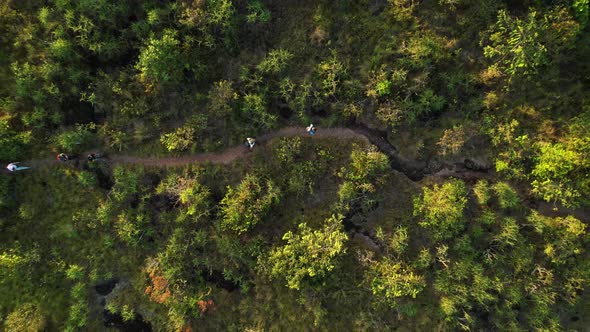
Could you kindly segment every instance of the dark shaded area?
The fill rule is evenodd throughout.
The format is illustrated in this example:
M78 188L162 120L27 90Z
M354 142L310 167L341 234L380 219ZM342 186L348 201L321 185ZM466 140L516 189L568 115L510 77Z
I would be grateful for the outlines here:
M376 146L385 154L390 158L390 163L392 168L403 173L414 181L419 181L425 176L424 171L427 165L425 162L419 161L409 161L401 156L396 148L387 141L387 133L374 129L369 128L361 124L358 124L350 128L356 132L363 135L368 138L370 142Z
M96 293L102 296L106 296L106 295L110 294L119 281L119 279L115 278L108 280L100 283L94 286L95 288Z
M226 279L221 271L217 270L213 270L209 271L204 271L202 274L204 280L214 284L218 287L226 290L232 292L238 289L239 285L233 282Z
M379 150L388 156L390 160L390 164L392 168L404 174L410 179L414 181L419 181L428 175L433 175L450 176L465 179L480 178L485 177L490 170L491 166L480 161L467 158L462 162L451 164L443 163L435 159L427 161L419 160L409 160L400 155L399 151L387 140L387 133L376 129L369 128L362 124L357 124L351 127L354 131L368 138L371 143L379 148Z
M130 332L151 332L152 330L151 325L143 320L143 317L137 313L133 320L128 321L124 321L123 317L119 314L113 314L107 310L103 310L103 323L105 327L110 327L118 329L119 331Z

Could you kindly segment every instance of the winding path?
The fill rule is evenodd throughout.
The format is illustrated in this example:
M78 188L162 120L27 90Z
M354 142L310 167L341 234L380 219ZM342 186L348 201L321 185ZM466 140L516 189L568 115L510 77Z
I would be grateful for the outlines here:
M313 139L320 139L329 137L343 139L355 139L375 145L390 158L392 168L406 175L412 180L417 181L428 175L434 175L440 177L456 177L465 179L491 177L487 171L473 171L466 168L464 164L442 165L432 170L426 162L410 160L401 156L397 149L386 140L386 133L360 125L348 128L344 127L326 128L320 128L313 137ZM248 153L248 149L242 145L231 147L219 153L204 153L175 157L138 157L126 155L109 155L109 161L114 164L139 164L149 166L180 166L189 164L210 162L216 164L228 164ZM276 137L308 136L305 127L286 127L264 135L257 138L257 143L265 143ZM57 162L54 158L28 160L22 165L37 167L43 165L50 165Z
M401 172L414 181L418 181L427 176L442 178L454 177L469 181L477 180L482 178L493 179L496 175L493 170L471 167L468 158L461 162L452 164L446 163L438 164L437 168L424 161L412 160L403 157L393 145L386 139L386 133L360 125L348 128L344 127L326 128L320 128L313 137L313 139L329 138L350 139L356 139L376 146L389 157L392 169ZM179 166L197 163L229 164L235 160L248 154L248 150L243 144L225 150L219 153L205 153L176 157L146 158L123 155L110 155L108 159L112 164L139 164L149 166ZM557 211L544 202L538 202L538 208L542 214L551 216L573 214L582 220L590 221L590 211L583 209L569 210L562 207ZM308 136L304 127L286 127L256 138L258 143L265 143L276 137ZM22 163L23 165L36 167L58 163L54 158L30 160Z
M199 163L208 162L216 164L228 164L248 153L248 149L243 145L233 147L229 148L220 153L204 153L186 156L177 157L143 158L119 155L110 156L109 159L114 163L121 163L140 164L150 166L179 166L194 163ZM348 139L355 138L364 141L368 143L369 141L365 136L350 129L346 128L325 128L327 129L318 130L313 138L322 138L331 137L343 139ZM261 136L257 138L257 144L265 143L276 137L308 136L304 127L286 127L274 132Z

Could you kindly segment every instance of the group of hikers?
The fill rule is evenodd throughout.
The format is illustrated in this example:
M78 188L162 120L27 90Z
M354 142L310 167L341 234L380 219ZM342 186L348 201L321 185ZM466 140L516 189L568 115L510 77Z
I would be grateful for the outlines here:
M19 166L20 162L12 162L6 166L6 169L11 172L14 172L29 169L32 167ZM77 159L77 157L63 153L59 153L56 157L57 160L62 162L66 162L72 160ZM87 160L90 162L96 161L101 159L102 155L93 153L91 153L87 155Z
M76 157L68 155L64 153L59 153L56 158L58 161L65 162L70 160L77 159ZM90 162L100 159L101 155L93 154L95 153L91 153L87 155L87 160Z
M256 139L255 138L247 137L246 140L246 146L248 146L250 150L252 150L256 143ZM316 127L312 124L309 125L311 126L306 127L306 131L312 136L315 135L316 129Z
M31 167L21 166L19 162L12 162L6 166L6 169L11 172L19 171L28 169ZM66 162L70 160L76 159L76 157L68 155L64 153L59 153L56 157L57 161ZM247 145L251 151L256 143L256 138L246 137L246 147ZM92 162L98 160L103 156L92 153L87 155L87 161ZM306 130L311 136L315 135L316 127L312 124L305 128Z

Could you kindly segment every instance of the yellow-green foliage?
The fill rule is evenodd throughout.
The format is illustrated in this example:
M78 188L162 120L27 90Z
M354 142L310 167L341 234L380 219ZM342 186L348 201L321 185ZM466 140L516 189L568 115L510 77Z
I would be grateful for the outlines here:
M160 139L161 142L165 147L168 151L182 151L188 149L194 143L195 129L191 127L185 126L177 129L171 133L163 134Z
M464 224L464 219L463 212L467 201L466 192L466 188L463 182L459 180L452 180L440 186L436 184L431 188L425 188L423 194L414 200L414 215L421 218L420 225L427 228L431 229L435 239L439 240L443 240L451 237L462 231Z
M174 82L180 80L184 66L183 51L180 44L177 31L171 30L166 30L161 38L150 38L146 46L141 51L136 67L140 72L140 80L146 84L155 83L159 84L171 81Z
M366 150L356 148L351 153L351 163L346 167L342 168L338 175L345 180L339 187L338 195L345 208L349 208L360 207L364 210L368 210L375 202L375 195L377 190L377 186L383 183L384 177L386 172L389 168L387 156L373 148Z
M585 250L583 244L588 238L586 231L587 225L583 223L579 220L572 216L562 217L557 217L553 218L544 216L535 211L528 217L529 222L532 223L535 229L545 240L545 245L544 254L555 264L564 264L582 254Z
M263 219L273 205L279 201L281 193L280 189L270 180L266 180L263 184L262 180L254 175L247 174L236 189L228 187L227 192L221 203L223 217L221 221L221 225L222 229L230 230L240 234L245 232L251 229Z
M478 204L482 205L486 205L490 199L491 197L490 189L487 181L485 180L479 180L473 188Z
M586 112L574 119L569 127L569 132L564 143L540 143L540 152L535 166L532 173L534 179L532 182L533 192L548 202L558 202L566 206L577 206L586 200L584 193L590 189L590 178L587 171L590 167L590 158L588 152L590 145L590 130L588 126L590 122L590 113Z
M25 303L9 314L6 318L4 325L7 332L37 332L42 331L46 328L47 322L45 317L39 307L32 303Z
M518 206L520 202L518 195L514 189L507 183L503 182L498 182L491 186L496 195L499 205L503 209L510 209L514 208Z
M334 269L336 257L346 252L345 243L348 237L342 230L342 215L333 216L326 219L320 230L313 230L304 223L299 224L297 234L290 231L284 234L283 240L288 242L285 245L277 247L272 250L268 259L268 263L271 267L270 275L275 278L285 279L289 288L299 290L305 280L313 281L326 277L328 273Z
M374 295L380 298L391 306L395 307L400 298L408 296L414 298L426 287L425 277L415 274L409 267L405 266L401 263L393 261L385 257L384 259L371 265L371 270L369 273L373 276L371 282L371 288Z

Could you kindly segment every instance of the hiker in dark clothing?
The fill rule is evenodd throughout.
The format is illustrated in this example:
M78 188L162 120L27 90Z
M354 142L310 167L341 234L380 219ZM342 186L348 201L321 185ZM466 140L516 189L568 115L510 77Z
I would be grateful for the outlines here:
M64 153L59 153L61 154L58 154L56 158L60 161L65 162L71 159L69 156Z

